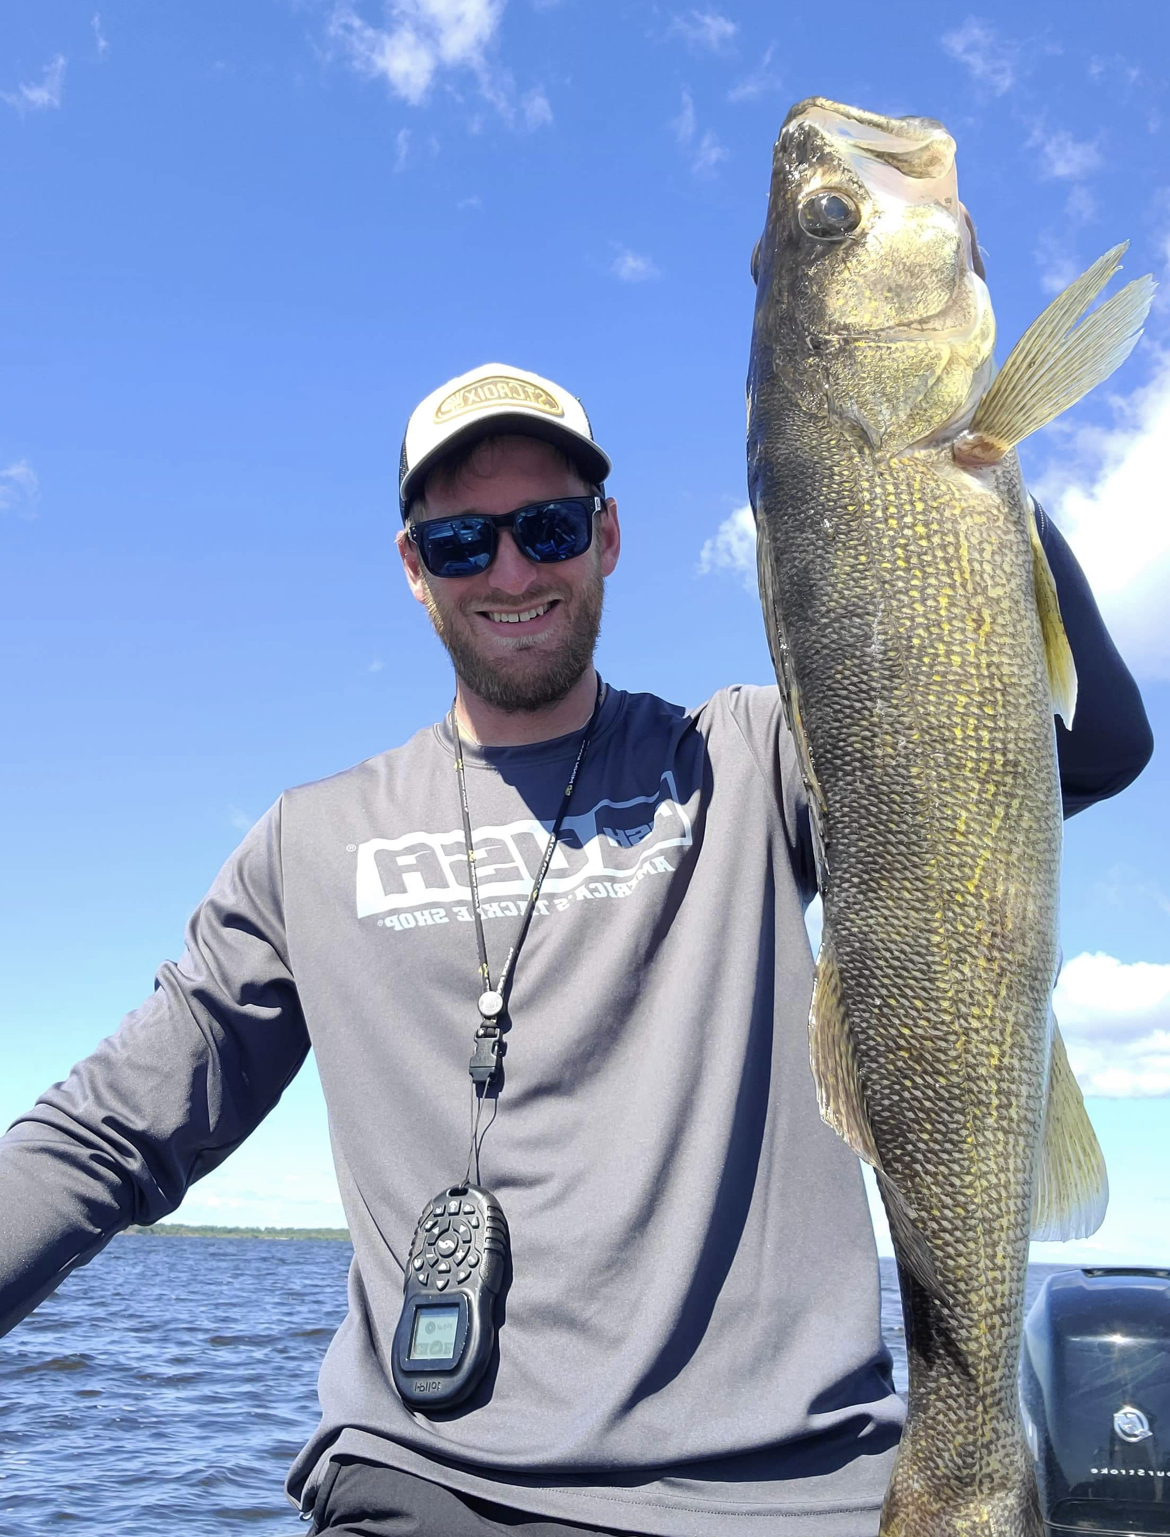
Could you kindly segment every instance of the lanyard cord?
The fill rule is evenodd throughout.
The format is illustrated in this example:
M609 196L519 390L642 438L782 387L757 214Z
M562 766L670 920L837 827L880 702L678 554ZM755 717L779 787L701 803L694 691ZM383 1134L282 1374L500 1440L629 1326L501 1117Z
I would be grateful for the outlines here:
M468 1179L474 1157L478 1181L479 1122L484 1092L498 1072L501 1049L501 1018L507 1005L517 957L524 942L554 852L585 754L594 730L606 690L599 677L596 700L554 822L534 884L529 893L518 932L510 948L496 986L492 988L481 910L463 756L463 743L453 702L450 719L456 749L455 766L459 787L464 836L482 990L477 1003L481 1018L475 1033L474 1050L468 1066L475 1100L468 1165Z

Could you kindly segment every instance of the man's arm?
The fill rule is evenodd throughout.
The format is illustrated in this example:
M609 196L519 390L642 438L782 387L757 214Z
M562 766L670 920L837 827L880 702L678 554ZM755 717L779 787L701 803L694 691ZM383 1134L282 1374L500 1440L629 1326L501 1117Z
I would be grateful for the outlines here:
M277 1101L305 1057L309 1042L285 946L279 804L252 830L223 869L188 925L184 957L161 966L152 997L18 1120L0 1141L0 1334L33 1309L75 1267L90 1260L114 1235L132 1223L150 1223L176 1209L190 1183L212 1170L249 1134Z
M1056 585L1061 615L1076 667L1078 690L1072 731L1067 730L1058 718L1055 727L1065 819L1097 801L1112 797L1135 780L1153 754L1152 734L1138 688L1106 629L1086 579L1069 546L1053 522L1036 503L1037 524Z

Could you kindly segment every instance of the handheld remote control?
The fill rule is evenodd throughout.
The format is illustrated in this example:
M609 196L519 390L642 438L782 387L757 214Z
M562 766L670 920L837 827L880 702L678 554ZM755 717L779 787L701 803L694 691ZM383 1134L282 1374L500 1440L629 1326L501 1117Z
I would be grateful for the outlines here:
M504 1281L509 1238L506 1218L492 1193L474 1184L460 1184L442 1191L425 1206L416 1226L406 1270L403 1308L392 1346L392 1373L397 1390L406 1404L424 1411L456 1405L472 1392L485 1372L496 1339L495 1303Z

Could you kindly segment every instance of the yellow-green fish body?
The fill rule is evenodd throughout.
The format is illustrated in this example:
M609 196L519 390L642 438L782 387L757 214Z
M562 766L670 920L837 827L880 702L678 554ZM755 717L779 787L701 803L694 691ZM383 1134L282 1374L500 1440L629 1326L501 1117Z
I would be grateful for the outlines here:
M825 916L809 1038L822 1115L877 1169L899 1261L910 1368L909 1418L882 1519L888 1537L1040 1537L1042 1528L1015 1390L1027 1254L1039 1183L1045 1231L1092 1230L1103 1211L1103 1166L1049 1012L1058 959L1058 903L1062 826L1052 707L1071 716L1075 677L1008 426L1019 413L1010 359L992 392L994 323L970 224L956 195L953 142L936 122L878 117L817 99L794 108L777 142L767 227L753 262L759 288L749 384L749 467L765 620L808 791Z

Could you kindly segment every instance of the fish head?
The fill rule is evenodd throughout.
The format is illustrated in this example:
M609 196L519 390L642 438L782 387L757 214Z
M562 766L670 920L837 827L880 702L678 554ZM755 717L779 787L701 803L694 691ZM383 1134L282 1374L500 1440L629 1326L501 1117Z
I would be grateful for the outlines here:
M833 416L848 424L869 451L897 452L962 424L990 380L995 326L971 221L958 196L954 141L938 121L920 117L889 118L813 97L792 108L775 144L767 220L751 264L758 288L751 385L777 375L806 411Z

